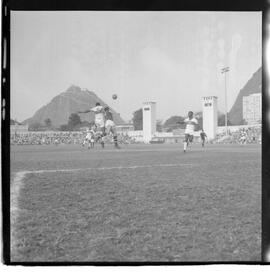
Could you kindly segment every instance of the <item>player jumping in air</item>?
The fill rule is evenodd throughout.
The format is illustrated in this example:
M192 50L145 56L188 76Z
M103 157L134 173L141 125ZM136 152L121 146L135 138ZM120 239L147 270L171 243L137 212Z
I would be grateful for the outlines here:
M120 148L118 144L117 135L115 124L113 120L113 116L108 106L104 108L105 114L105 123L106 133L107 135L112 134L115 148Z
M95 107L92 108L88 110L84 111L78 111L78 113L83 113L94 112L95 116L95 124L98 130L99 129L100 129L102 134L101 134L99 138L101 138L101 144L104 149L104 144L103 137L106 135L105 130L105 121L104 110L103 106L99 105L101 104L97 102Z
M184 121L186 125L185 133L184 148L184 152L186 152L187 146L192 143L193 139L193 138L195 127L196 126L198 125L198 122L196 118L193 118L193 113L194 112L190 111L188 113L188 119L187 117Z
M207 138L207 136L203 129L202 130L200 134L202 145L203 148L205 143L205 138Z

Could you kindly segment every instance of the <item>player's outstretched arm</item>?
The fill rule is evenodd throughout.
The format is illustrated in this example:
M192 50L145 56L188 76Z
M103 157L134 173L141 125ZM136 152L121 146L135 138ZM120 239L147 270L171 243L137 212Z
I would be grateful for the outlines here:
M91 110L87 110L83 111L79 111L77 112L78 114L83 113L87 113L93 111Z

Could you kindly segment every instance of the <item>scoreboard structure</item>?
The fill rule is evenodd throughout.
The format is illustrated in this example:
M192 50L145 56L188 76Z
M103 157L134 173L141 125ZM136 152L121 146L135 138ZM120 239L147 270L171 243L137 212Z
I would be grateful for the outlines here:
M151 140L156 131L156 103L154 102L144 102L143 105L143 138L144 142L149 143Z
M218 114L217 101L217 97L215 96L207 96L202 98L203 114L203 128L209 140L213 139L216 137L218 122Z

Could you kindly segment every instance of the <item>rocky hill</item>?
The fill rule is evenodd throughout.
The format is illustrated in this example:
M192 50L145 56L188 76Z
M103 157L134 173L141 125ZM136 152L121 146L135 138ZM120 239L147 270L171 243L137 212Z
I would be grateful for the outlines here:
M70 114L78 111L82 111L87 110L95 106L97 102L104 106L109 106L105 102L100 99L95 93L86 89L81 89L80 87L72 85L74 86L69 87L66 91L61 93L57 96L52 99L47 105L45 105L35 112L35 114L30 118L24 121L23 123L27 123L30 125L36 122L43 124L45 119L49 118L52 122L52 125L57 127L63 124L67 124ZM81 121L94 121L94 113L87 113L85 114L80 114ZM118 113L111 108L113 114L114 120L116 124L121 124L125 123Z
M229 113L228 118L233 125L237 125L241 124L243 117L242 113L243 109L243 96L247 96L254 93L261 93L262 91L262 87L261 89L262 83L262 68L260 67L252 76L248 82L246 84L240 91L233 106L232 107Z

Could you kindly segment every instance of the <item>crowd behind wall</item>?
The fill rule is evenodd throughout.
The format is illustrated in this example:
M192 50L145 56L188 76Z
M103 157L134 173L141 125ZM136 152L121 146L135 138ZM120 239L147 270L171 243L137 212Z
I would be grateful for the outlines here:
M23 132L25 133L20 132L18 133L12 133L10 141L11 141L11 145L39 145L62 144L81 144L86 136L85 132ZM216 143L241 143L240 139L244 134L246 137L246 143L261 143L261 125L256 127L246 127L235 129L233 131L229 129L227 137L225 131L225 130L217 135L216 139L211 142ZM142 142L142 138L137 138L134 136L130 136L126 133L119 133L118 135L119 143L126 144L138 143ZM106 143L110 143L112 142L111 138L106 138ZM196 142L199 142L201 138L197 137L193 140ZM168 143L173 143L171 142L165 142ZM179 140L176 141L179 142Z
M25 132L23 133L15 133L11 134L11 136L10 141L11 145L47 145L56 144L54 145L63 144L82 144L86 134L85 132ZM120 143L131 143L135 142L133 139L128 136L123 134L119 134L118 137ZM113 141L110 139L111 138L107 138L105 143L109 143Z
M253 127L241 127L237 130L231 131L229 128L228 132L228 136L226 138L226 132L225 130L217 135L216 139L215 141L219 143L241 143L241 138L244 136L246 136L246 142L249 143L261 143L261 126L257 126Z

